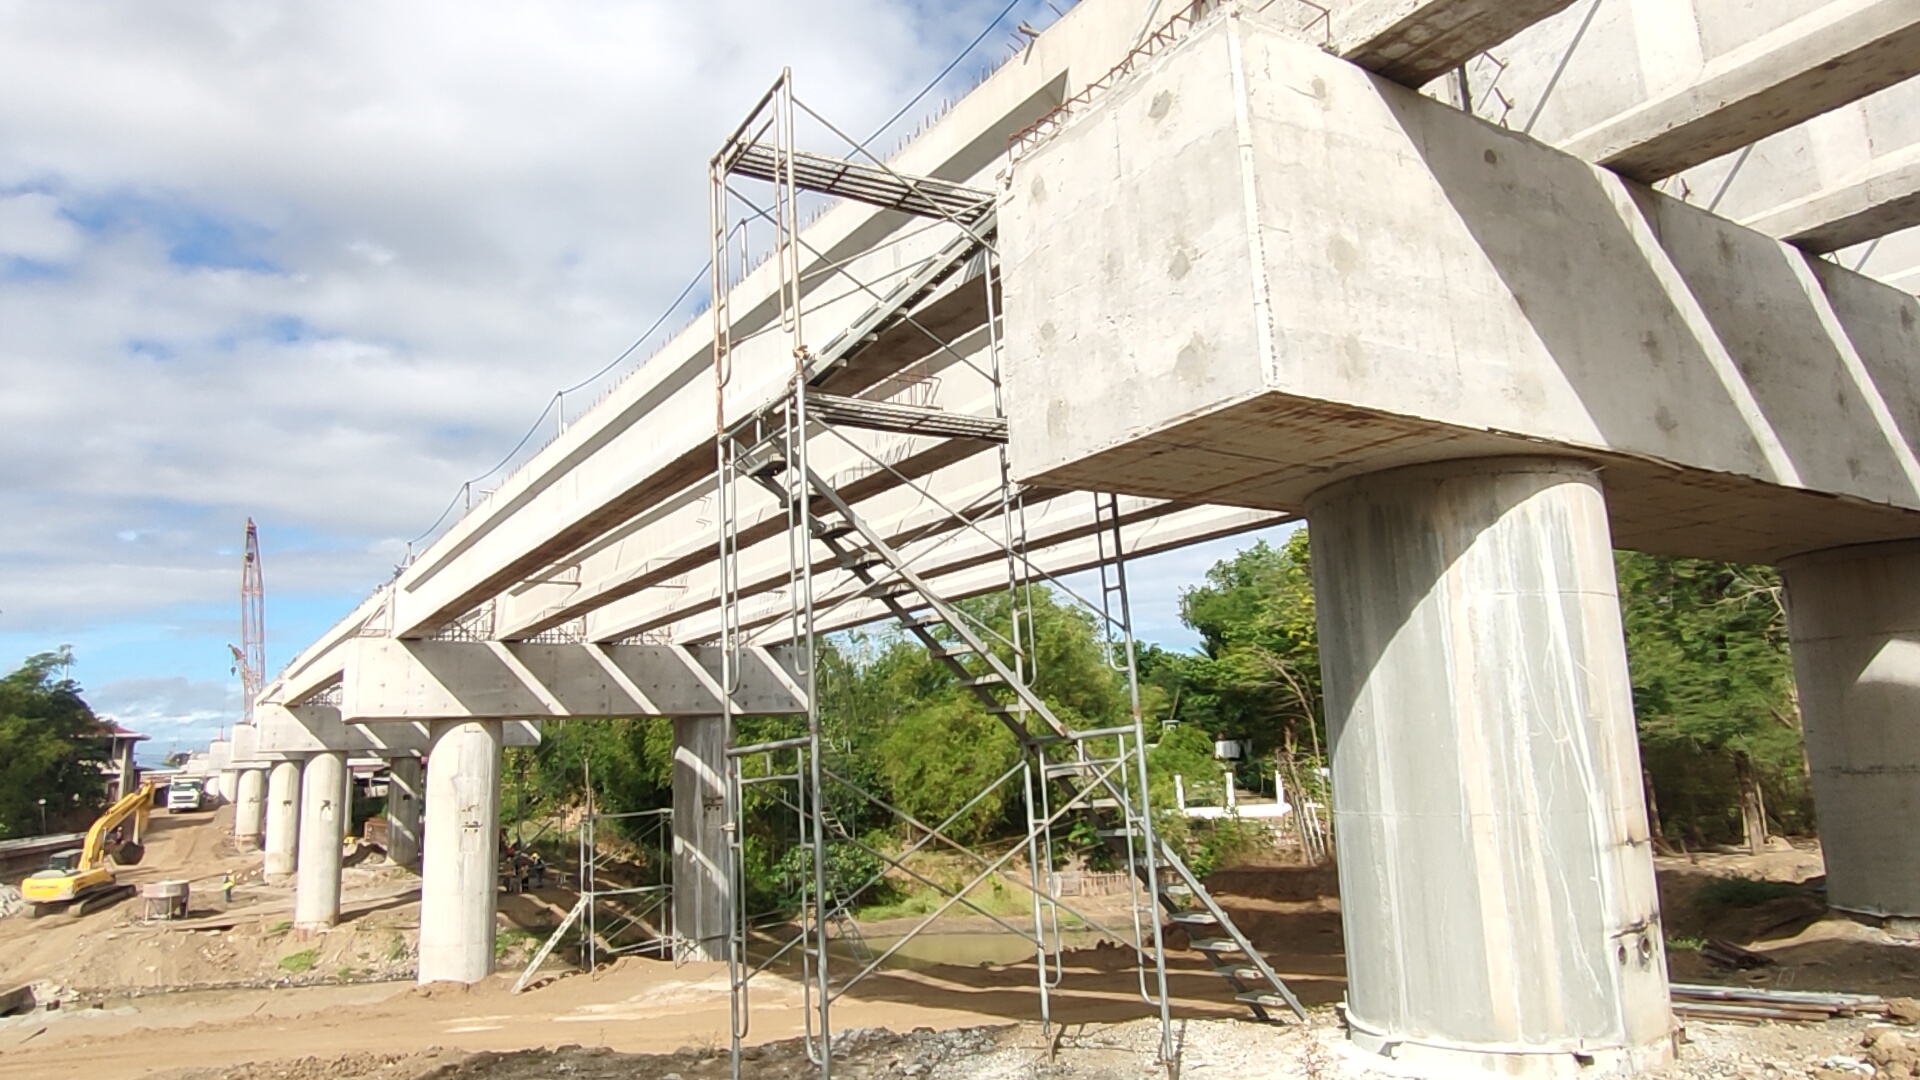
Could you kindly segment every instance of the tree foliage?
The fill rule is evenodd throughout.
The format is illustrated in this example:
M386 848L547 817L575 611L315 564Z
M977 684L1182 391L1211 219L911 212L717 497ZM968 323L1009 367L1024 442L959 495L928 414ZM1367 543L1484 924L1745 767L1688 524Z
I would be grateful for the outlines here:
M1670 833L1727 840L1740 836L1741 775L1757 775L1773 818L1790 829L1807 823L1806 798L1778 582L1767 570L1624 554L1618 565L1635 703L1648 771ZM837 888L853 888L871 873L872 859L860 849L913 842L931 825L970 845L1016 835L1023 829L1021 778L985 791L1021 759L1014 718L991 714L948 666L896 626L833 634L818 647L817 689L827 753L829 807L839 829L858 840L829 851ZM1238 781L1246 788L1272 782L1275 759L1319 801L1325 732L1310 548L1304 527L1277 544L1259 543L1215 564L1182 598L1182 617L1201 639L1193 655L1141 644L1142 706L1150 735L1149 783L1156 807L1173 805L1173 775L1183 776L1190 801L1214 802L1224 793L1212 741L1239 738L1252 744ZM578 802L589 766L602 810L644 810L671 804L672 728L659 720L550 723L540 748L515 752L508 768L508 813L537 818ZM1067 725L1084 730L1125 724L1131 705L1096 616L1039 588L1017 635L1007 594L986 596L960 605L1005 663L1014 664L1013 638L1022 642L1021 664L1038 692ZM750 789L741 841L757 911L795 902L805 860L795 812L770 784ZM1232 830L1195 830L1182 818L1166 825L1200 862L1227 856L1244 838ZM799 717L742 718L736 744L802 734ZM763 776L772 763L755 760L742 766ZM919 825L904 825L887 807L909 814Z
M73 662L70 653L64 651L34 655L0 681L0 840L40 832L42 798L56 815L77 807L89 811L102 806L107 784L102 770L107 748L98 719L82 697L80 686L61 673Z
M1299 759L1308 770L1320 761L1324 735L1324 715L1310 552L1305 528L1300 528L1276 546L1263 540L1212 566L1204 582L1182 593L1182 619L1201 636L1198 656L1154 656L1142 674L1155 682L1176 702L1171 718L1196 725L1215 738L1245 740L1252 750L1243 760L1241 782L1257 788L1265 781L1259 772L1276 754Z
M1741 795L1758 795L1751 785L1756 779L1770 797L1761 801L1774 819L1791 828L1805 827L1809 819L1801 736L1779 581L1771 569L1726 563L1621 553L1617 563L1636 714L1646 765L1669 832L1698 839L1737 839L1742 833Z

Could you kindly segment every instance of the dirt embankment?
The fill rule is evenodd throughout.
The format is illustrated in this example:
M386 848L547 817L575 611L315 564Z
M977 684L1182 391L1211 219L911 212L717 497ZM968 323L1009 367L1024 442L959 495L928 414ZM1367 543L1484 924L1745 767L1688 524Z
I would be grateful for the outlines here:
M33 919L22 913L0 920L0 986L31 982L84 999L183 989L406 977L412 973L417 934L417 880L395 869L365 864L345 870L343 884L344 922L332 932L308 936L292 932L293 890L259 881L259 854L238 851L231 840L231 808L216 811L154 817L140 864L118 869L117 880L134 884L168 879L187 880L192 890L188 919L179 922L144 920L144 904L136 897L104 910L77 916L60 911ZM230 899L223 894L222 879L230 873L236 883Z

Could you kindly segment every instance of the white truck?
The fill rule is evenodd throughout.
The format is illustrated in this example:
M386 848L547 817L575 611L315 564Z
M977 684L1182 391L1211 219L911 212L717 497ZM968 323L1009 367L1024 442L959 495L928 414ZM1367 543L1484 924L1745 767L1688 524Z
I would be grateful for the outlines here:
M204 781L197 778L176 777L170 782L167 799L167 808L170 813L191 812L202 810Z

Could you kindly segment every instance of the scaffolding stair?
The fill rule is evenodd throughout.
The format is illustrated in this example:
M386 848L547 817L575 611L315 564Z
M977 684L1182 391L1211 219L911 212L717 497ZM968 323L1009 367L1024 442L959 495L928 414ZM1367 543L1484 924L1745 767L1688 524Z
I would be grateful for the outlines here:
M1037 717L1056 740L1071 740L1074 734L988 645L952 604L912 569L903 557L854 511L848 500L811 469L802 486L831 509L816 515L813 498L795 497L773 477L757 478L764 487L808 516L808 530L828 548L837 563L863 582L897 620L942 662L1025 745L1037 739L1026 727L1025 717ZM1101 830L1108 844L1133 854L1129 861L1152 894L1161 915L1182 925L1204 924L1215 928L1215 936L1190 938L1190 944L1233 989L1235 1000L1247 1005L1259 1020L1272 1020L1275 1005L1305 1020L1305 1008L1163 837L1158 837L1150 852L1137 842L1142 831L1129 827ZM1081 777L1088 776L1108 796L1124 803L1124 795L1107 780L1100 780L1086 762L1063 762L1047 768L1046 774L1073 787L1076 797L1092 797ZM986 670L970 669L960 657L974 656ZM881 589L891 581L906 586L902 594ZM1014 701L1004 701L997 695L1011 691ZM1229 956L1244 957L1237 967L1228 961ZM1247 968L1257 973L1257 978L1241 975Z
M854 355L880 339L887 331L912 321L912 311L958 273L962 272L994 234L996 222L991 210L971 231L958 235L878 297L872 305L813 355L807 382L815 389L830 389Z

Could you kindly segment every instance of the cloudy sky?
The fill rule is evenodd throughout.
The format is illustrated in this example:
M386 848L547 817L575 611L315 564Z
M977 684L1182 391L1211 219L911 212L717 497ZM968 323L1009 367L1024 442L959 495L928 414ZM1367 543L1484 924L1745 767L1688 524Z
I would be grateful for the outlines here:
M659 318L706 259L705 158L784 64L812 105L866 132L909 101L1006 8L1006 0L580 0L377 3L370 0L0 0L0 662L71 643L79 679L96 707L154 735L153 752L198 743L237 714L240 695L225 646L238 638L239 549L246 517L259 521L265 555L269 668L279 666L385 578L463 484L507 455L559 389L598 372ZM897 137L1008 54L1019 21L1043 28L1056 17L1047 0L1022 0L895 130ZM1231 544L1166 557L1139 573L1147 636L1182 644L1176 593ZM694 296L633 354L637 361L693 313Z

